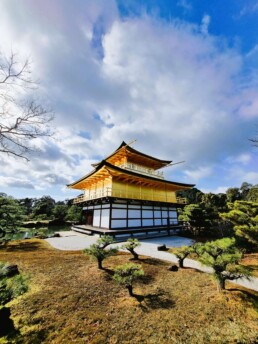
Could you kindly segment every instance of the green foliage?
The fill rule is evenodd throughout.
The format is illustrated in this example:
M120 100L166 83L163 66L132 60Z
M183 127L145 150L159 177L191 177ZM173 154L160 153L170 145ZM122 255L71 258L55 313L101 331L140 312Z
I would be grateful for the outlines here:
M114 273L113 279L118 283L125 286L128 290L130 295L132 296L133 294L133 283L138 280L143 276L144 276L144 272L140 265L130 263L118 266L115 270L115 275Z
M78 206L74 205L70 206L67 212L67 216L66 214L65 219L67 221L75 222L79 222L81 221L82 213L82 208Z
M201 202L201 199L203 194L200 190L196 188L193 188L191 189L180 191L177 192L177 197L187 198L186 199L188 204L196 204Z
M2 306L9 302L12 298L11 295L11 291L8 287L7 284L7 280L6 278L2 278L1 280L0 278L0 306Z
M219 211L217 210L222 210L226 208L226 195L221 193L220 194L206 193L207 194L203 194L201 198L201 203L206 209L210 209L214 212Z
M64 204L56 204L53 209L52 212L52 213L56 219L63 220L66 216L68 210L68 206Z
M193 248L189 246L183 246L174 250L173 249L173 253L178 259L179 267L183 268L183 264L184 260L189 254L193 252Z
M185 222L186 226L185 228L190 234L217 237L222 237L235 235L230 223L226 217L221 217L219 214L228 212L230 209L233 210L233 203L237 201L239 202L244 201L250 201L258 203L258 185L254 185L244 182L240 188L230 188L226 191L226 195L222 193L218 194L208 193L205 194L196 189L190 192L188 200L190 204L186 205L184 209L179 211L179 220ZM253 226L238 228L239 237L245 238L241 232L250 232L248 235L253 238L248 242L252 241L256 235ZM177 195L183 197L187 197L188 190L177 193ZM235 214L238 218L239 214ZM246 210L243 211L245 215Z
M249 201L250 201L258 203L258 185L256 185L252 187L248 193L247 198L245 198Z
M25 213L24 209L18 202L18 201L6 195L1 195L0 198L0 238L5 236L6 232L14 232L17 230L17 226L20 225L21 221L25 219L24 218Z
M35 203L36 199L37 198L31 198L25 197L27 198L19 199L18 200L19 204L24 208L25 212L26 215L30 215L32 211L34 203Z
M100 237L97 241L97 245L102 248L104 248L111 244L114 244L115 242L113 238L111 236L107 235L104 235Z
M214 271L214 275L218 283L218 289L225 289L225 281L229 279L232 280L236 278L245 277L250 275L249 269L238 265L240 260L242 257L242 252L238 250L236 246L236 242L234 238L225 238L203 244L195 248L199 256L200 261L205 265L212 267Z
M184 207L184 209L179 212L179 218L178 216L179 221L182 221L188 224L188 230L189 230L195 235L199 234L202 227L206 227L210 224L207 218L207 214L205 210L200 205L196 204L189 204Z
M252 184L245 182L243 182L240 188L241 195L241 199L244 200L248 200L248 195L252 187Z
M23 294L28 291L28 281L27 277L23 276L24 275L19 274L7 280L7 286L10 291L11 291L11 295L12 299L17 297Z
M103 268L102 265L103 260L117 253L118 249L114 248L106 249L107 246L114 243L114 241L112 237L105 235L103 236L97 240L97 243L92 245L88 248L84 249L83 251L86 255L90 255L98 261L98 268L101 269Z
M51 215L55 205L55 200L49 196L43 196L35 201L32 212L32 217L42 219L42 215L43 215L47 218L49 218Z
M240 189L235 187L236 188L231 188L227 189L226 193L227 201L229 202L233 202L237 200L240 200L241 198L241 194Z
M4 268L5 264L0 262L0 305L4 305L8 302L17 297L23 294L28 291L28 282L27 278L20 274L15 276L11 277L6 276L6 272Z
M235 201L234 203L229 205L230 209L229 213L224 213L220 214L221 218L229 221L232 223L235 233L235 235L251 246L258 246L258 203L251 202L245 201Z
M123 244L121 248L127 250L133 255L136 260L138 259L138 255L135 251L135 248L139 247L140 245L141 247L140 241L139 243L138 239L131 238L130 237L124 245Z

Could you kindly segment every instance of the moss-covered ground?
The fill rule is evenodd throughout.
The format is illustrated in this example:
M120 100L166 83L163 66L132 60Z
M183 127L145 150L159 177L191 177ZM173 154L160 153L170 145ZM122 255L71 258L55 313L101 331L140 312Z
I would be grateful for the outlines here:
M43 240L32 239L23 241L11 242L4 248L0 248L0 261L18 264L20 271L30 277L30 291L7 305L10 310L10 318L15 329L9 335L1 338L0 343L149 343L199 343L258 343L258 293L253 292L228 284L226 292L218 293L212 276L190 269L182 269L177 272L168 271L169 263L141 256L140 263L145 272L144 280L135 286L135 297L129 297L127 290L116 284L112 278L113 269L119 264L126 263L132 257L128 254L120 253L104 261L105 270L97 270L97 263L80 252L54 250Z

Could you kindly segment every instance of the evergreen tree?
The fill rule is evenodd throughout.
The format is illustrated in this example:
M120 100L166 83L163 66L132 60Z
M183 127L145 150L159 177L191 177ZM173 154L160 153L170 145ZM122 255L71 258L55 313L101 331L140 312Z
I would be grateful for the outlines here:
M179 211L179 215L178 219L188 225L188 230L189 230L195 235L199 235L201 230L204 228L209 226L209 222L207 218L207 213L200 205L196 204L189 204L184 207L184 209Z
M91 245L90 247L83 250L83 254L84 253L91 256L97 260L99 269L103 269L102 263L104 259L105 259L117 253L118 249L114 248L106 249L107 246L114 243L114 241L112 237L105 235L97 240L96 244Z
M78 206L74 205L71 205L68 209L67 213L64 220L78 223L81 221L82 215L82 208Z
M9 196L5 195L1 196L0 197L0 239L2 239L3 240L7 233L14 233L18 230L18 226L21 226L22 221L23 221L25 216L25 212L24 208L20 205L18 201Z
M133 284L138 280L144 275L144 271L142 269L140 265L132 264L133 263L129 263L124 265L119 266L115 269L115 273L113 277L114 280L118 283L125 286L128 290L130 296L133 296Z
M236 188L231 188L227 189L226 193L227 201L229 202L233 202L237 200L241 200L241 194L240 189L235 187Z
M247 201L250 201L258 203L258 185L255 185L251 187L247 195Z
M258 246L258 203L243 201L236 201L232 204L230 204L230 210L228 213L224 213L220 214L221 218L229 221L232 223L235 233L237 237L243 240L250 245L250 247L254 246Z
M64 220L65 216L66 217L68 210L68 206L63 204L56 204L53 209L52 212L52 213L56 219L60 220Z
M188 255L193 252L193 251L192 247L188 246L183 246L179 248L178 248L173 251L173 253L178 259L178 263L180 268L181 268L185 267L183 265L185 258L187 258Z
M200 261L205 265L212 267L214 271L214 276L217 281L218 285L218 290L225 289L225 280L233 280L237 278L247 277L250 276L250 270L243 266L239 265L239 261L240 261L242 257L242 253L236 247L234 238L224 238L218 240L206 243L198 246L196 250L199 256Z
M33 208L33 211L32 216L41 219L49 219L51 216L55 205L55 201L52 197L48 196L43 196L35 201Z
M138 239L129 238L125 244L121 246L123 247L120 248L128 250L133 256L136 261L137 259L138 261L139 257L136 251L135 252L135 248L139 247L141 245L139 241L138 240Z

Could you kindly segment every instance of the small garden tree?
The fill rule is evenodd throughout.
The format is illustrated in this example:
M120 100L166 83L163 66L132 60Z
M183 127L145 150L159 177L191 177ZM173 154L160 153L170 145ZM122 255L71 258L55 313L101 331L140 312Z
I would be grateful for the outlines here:
M133 256L134 258L132 259L138 260L139 258L139 256L135 250L135 248L139 247L141 245L139 241L138 240L138 239L129 238L125 244L123 246L122 244L122 249L128 250Z
M104 259L105 259L117 253L118 249L114 248L106 249L107 246L114 243L114 241L112 237L108 236L105 235L97 240L97 243L90 246L90 247L83 250L84 253L93 257L97 260L99 269L103 269L102 263Z
M196 249L199 256L200 261L205 265L212 267L214 271L214 276L217 281L218 285L218 290L225 289L225 280L233 280L237 278L246 277L250 276L250 270L244 266L238 265L240 260L242 257L242 252L237 249L235 245L235 238L225 238L214 241L206 243L202 245L198 245L197 249Z
M131 263L129 263L117 267L115 270L115 273L113 277L114 280L127 288L130 296L133 296L133 283L141 278L144 274L144 272L140 265L135 264Z
M178 248L173 251L174 255L178 258L178 263L180 268L184 268L183 263L186 257L192 252L193 252L193 248L189 246L183 246L179 248Z

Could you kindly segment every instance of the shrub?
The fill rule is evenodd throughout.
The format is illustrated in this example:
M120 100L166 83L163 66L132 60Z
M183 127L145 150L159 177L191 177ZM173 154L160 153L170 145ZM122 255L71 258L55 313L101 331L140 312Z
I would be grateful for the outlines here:
M115 273L113 277L114 280L118 283L125 286L128 290L130 296L133 296L133 283L141 278L144 274L144 272L140 265L129 263L130 264L126 264L119 266L115 269Z
M17 297L27 292L28 288L27 278L22 275L21 274L10 277L6 275L6 273L5 264L0 262L0 305L4 305L8 302Z
M106 249L106 247L114 242L113 238L109 236L104 235L104 236L98 239L96 243L92 245L88 248L84 249L83 252L84 253L93 257L98 261L98 267L99 269L103 269L102 263L104 259L105 259L117 253L118 249L114 248Z
M136 261L137 259L138 261L139 257L137 253L136 251L135 253L135 248L140 246L141 245L139 241L138 240L138 239L129 238L125 244L123 246L122 244L122 249L128 250L133 256Z

